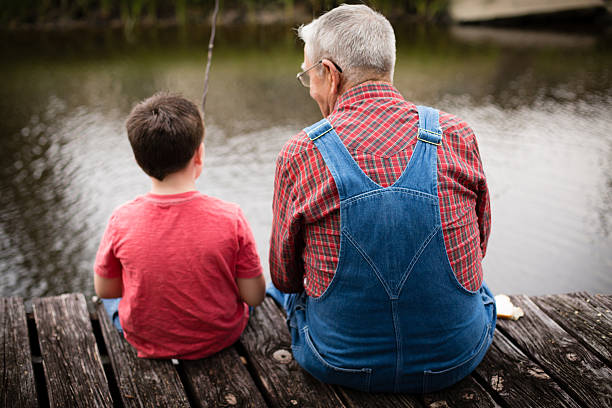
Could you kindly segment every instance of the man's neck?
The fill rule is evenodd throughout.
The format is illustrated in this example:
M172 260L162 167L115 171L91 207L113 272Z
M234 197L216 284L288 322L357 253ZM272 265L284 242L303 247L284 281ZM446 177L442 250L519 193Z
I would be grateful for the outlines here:
M195 183L195 179L187 174L183 174L182 172L173 173L165 177L163 181L158 180L151 177L152 185L150 192L154 194L166 195L173 194L178 194L196 190Z
M369 82L376 83L386 83L392 86L393 84L391 80L387 77L376 77L366 77L366 79L352 83L348 83L342 84L341 89L338 96L340 96L355 87Z

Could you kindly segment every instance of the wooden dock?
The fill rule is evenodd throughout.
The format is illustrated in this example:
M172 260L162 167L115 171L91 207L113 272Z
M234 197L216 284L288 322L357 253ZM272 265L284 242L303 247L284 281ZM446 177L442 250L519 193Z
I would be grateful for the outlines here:
M298 366L291 356L289 334L285 325L283 313L269 297L255 312L241 339L234 346L206 359L191 361L150 360L137 358L134 350L116 331L106 316L101 305L88 304L82 294L70 294L32 300L32 312L28 314L20 298L0 298L1 349L0 368L0 407L13 407L317 407L612 407L612 295L594 295L575 293L537 297L513 296L513 302L524 310L526 316L517 321L500 321L490 350L474 373L454 386L441 392L422 395L369 394L320 383Z
M499 19L520 17L532 15L538 15L594 9L604 9L609 6L609 0L496 0L451 0L449 13L452 19L459 22L468 22L487 21Z

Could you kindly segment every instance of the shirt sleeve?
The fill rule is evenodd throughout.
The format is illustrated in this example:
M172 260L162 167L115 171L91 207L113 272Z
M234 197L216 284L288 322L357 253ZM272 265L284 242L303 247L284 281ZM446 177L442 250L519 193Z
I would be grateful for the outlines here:
M476 171L479 176L478 188L476 202L476 210L478 221L480 236L480 242L482 257L484 257L486 253L488 241L491 229L491 220L490 197L484 171L483 165L481 159L477 142L475 136L473 138L473 152L476 159Z
M101 277L110 279L113 278L121 277L122 271L121 263L115 255L114 248L114 224L115 218L111 216L104 233L97 252L94 267L94 272Z
M270 244L269 260L271 279L275 286L282 292L293 293L303 291L303 281L304 271L302 258L303 242L301 235L301 217L296 209L297 197L296 179L293 175L289 161L285 160L281 152L277 160L275 175L273 202L273 217Z
M256 277L262 274L263 271L252 231L241 209L238 207L238 216L237 231L239 247L236 263L236 278L246 279Z

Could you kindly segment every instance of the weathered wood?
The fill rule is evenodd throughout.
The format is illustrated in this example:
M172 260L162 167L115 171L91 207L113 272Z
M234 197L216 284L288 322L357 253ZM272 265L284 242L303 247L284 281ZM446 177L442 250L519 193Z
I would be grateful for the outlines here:
M598 302L590 301L589 297L585 296L555 295L551 296L532 297L531 300L543 310L564 329L578 339L587 347L610 365L612 364L612 314L606 312L606 307L600 307Z
M498 321L498 327L516 344L541 366L566 390L575 398L579 399L581 404L591 407L609 407L612 403L612 375L612 371L606 364L591 353L574 338L549 317L526 296L511 296L514 304L523 308L525 316L517 321Z
M343 403L330 386L322 383L315 379L302 369L292 357L291 350L291 339L282 313L271 298L267 297L265 301L253 312L249 323L240 340L246 350L248 360L251 365L256 376L256 380L261 386L268 402L274 407L344 407Z
M137 352L119 333L106 314L103 305L99 303L96 308L102 332L122 401L125 407L189 407L188 399L178 374L170 360L141 359L137 357Z
M472 22L515 17L559 12L573 10L586 10L599 7L602 8L606 6L604 0L514 0L510 1L504 0L455 0L450 3L450 15L455 21L464 22Z
M499 407L488 392L470 375L451 387L440 391L423 395L423 400L426 407L434 408L447 407L467 408L480 407Z
M369 393L357 391L342 387L335 387L336 392L341 395L346 403L347 407L354 408L386 408L390 407L397 408L421 408L422 405L416 396L405 394Z
M38 406L28 333L25 309L21 298L0 298L0 345L1 349L0 364L0 407L34 407Z
M39 339L43 364L46 380L50 407L112 407L113 405L107 381L94 335L85 300L83 294L68 294L55 297L33 299L33 308Z
M185 375L186 385L190 388L192 396L201 407L219 407L223 406L260 408L267 406L264 400L234 347L231 347L204 359L190 361L184 360L180 363Z
M595 295L590 298L597 302L598 302L607 308L607 313L611 313L612 307L612 295L609 295L597 294Z
M508 406L513 407L547 408L551 407L580 407L577 403L564 391L558 385L542 368L533 362L504 336L501 332L496 331L493 343L483 360L475 370L475 374L484 380L493 392L497 394Z
M206 359L180 362L178 369L167 360L140 359L133 348L118 333L106 315L102 305L95 305L102 333L122 401L115 401L115 406L190 406L307 407L475 407L516 406L543 407L612 406L612 370L610 366L611 347L608 340L612 330L612 296L579 293L532 298L515 296L513 302L524 309L526 315L518 321L500 321L492 346L474 373L449 389L420 396L401 394L371 394L323 384L310 376L291 358L290 339L283 312L269 297L254 313L238 344ZM50 406L112 406L110 394L83 295L64 295L59 297L33 300L33 304ZM2 333L3 354L0 365L0 406L37 406L26 317L21 299L0 299L0 321ZM237 354L245 350L246 360ZM48 396L41 394L43 404Z

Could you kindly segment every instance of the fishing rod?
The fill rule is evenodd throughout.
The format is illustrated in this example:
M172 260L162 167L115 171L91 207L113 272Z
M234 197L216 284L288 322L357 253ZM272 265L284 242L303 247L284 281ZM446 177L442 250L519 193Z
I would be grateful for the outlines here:
M211 65L213 48L216 29L216 23L219 6L219 0L215 0L215 4L213 12L211 19L211 33L208 46L207 62L205 70L205 77L203 95L201 105L202 114L202 118L204 119L205 113L205 106L208 89L209 74Z

